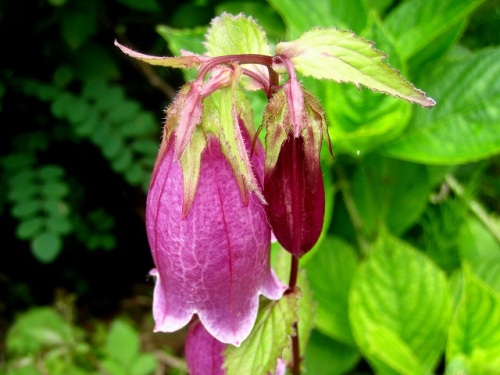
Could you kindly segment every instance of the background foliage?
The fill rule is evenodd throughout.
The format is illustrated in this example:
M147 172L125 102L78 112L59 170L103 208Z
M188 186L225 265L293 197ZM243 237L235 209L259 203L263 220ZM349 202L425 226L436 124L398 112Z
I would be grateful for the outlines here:
M312 374L370 373L393 374L443 373L500 374L500 250L500 158L500 32L500 2L496 0L403 0L235 1L195 0L187 2L152 0L23 0L0 2L0 25L4 51L0 66L0 115L3 134L0 140L0 221L2 237L0 260L0 368L10 374L84 374L99 373L120 374L183 373L182 351L183 335L153 335L150 313L152 285L145 276L152 266L143 223L145 194L157 149L164 109L189 73L148 67L125 58L113 45L113 39L146 53L161 55L179 54L180 49L203 53L202 38L210 19L223 11L253 15L264 28L271 43L294 38L313 26L332 26L349 29L372 41L405 76L438 102L431 111L364 89L304 79L304 84L318 95L326 110L336 158L324 157L324 172L327 183L327 224L320 244L302 261L317 306L315 324L305 355L305 368ZM253 98L256 120L263 108L262 96ZM118 353L115 342L124 344Z

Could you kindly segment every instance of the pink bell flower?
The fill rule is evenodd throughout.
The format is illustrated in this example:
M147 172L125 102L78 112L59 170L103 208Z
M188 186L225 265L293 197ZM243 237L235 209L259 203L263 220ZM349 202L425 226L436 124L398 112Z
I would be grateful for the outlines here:
M222 152L220 141L214 136L208 133L205 147L201 154L199 177L192 204L187 215L183 215L183 171L180 163L175 157L175 149L173 140L162 145L153 175L147 200L146 221L149 242L156 267L150 272L156 279L153 303L153 313L155 321L155 331L172 332L183 328L196 313L207 330L216 340L238 346L250 333L256 319L260 295L279 300L286 288L275 275L270 266L269 255L271 233L262 201L252 191L248 195L248 202L244 202L236 179L230 164ZM263 147L258 144L251 160L258 182L263 183ZM251 146L246 132L244 138L247 149Z

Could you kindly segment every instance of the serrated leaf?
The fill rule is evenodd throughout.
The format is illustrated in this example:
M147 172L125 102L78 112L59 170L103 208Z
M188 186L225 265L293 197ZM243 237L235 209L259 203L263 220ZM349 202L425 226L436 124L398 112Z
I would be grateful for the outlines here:
M446 165L470 162L486 158L500 153L500 133L497 125L500 121L500 82L497 78L500 74L500 47L483 49L460 60L450 60L439 65L437 69L424 75L425 79L422 83L439 101L439 105L431 111L426 111L416 108L414 116L404 133L396 140L385 145L381 151L391 156L421 163Z
M395 234L401 234L417 221L427 205L428 197L431 187L425 166L418 164L403 162L395 159L385 158L373 154L364 158L355 171L352 183L352 194L362 222L362 228L367 236L374 238L381 228L385 227Z
M386 234L381 234L365 262L359 268L352 285L349 300L349 313L352 330L357 343L367 359L379 373L396 374L401 368L400 355L416 365L406 368L407 373L416 373L421 369L423 373L428 373L434 369L444 348L450 316L451 304L445 275L424 255L403 242ZM399 346L391 347L388 342Z
M49 263L55 260L59 254L62 248L62 242L58 234L54 232L50 231L46 231L33 238L31 242L31 248L32 252L36 259L43 263Z
M239 348L229 345L224 352L225 361L223 366L226 370L226 375L255 374L265 374L268 372L274 373L277 363L277 359L282 357L283 351L291 345L290 335L293 335L293 325L297 320L299 294L295 293L291 293L283 296L279 301L270 301L266 304L262 304L253 329L249 337L243 342Z
M500 367L500 324L500 295L490 288L475 276L466 262L463 271L464 282L461 299L457 311L451 324L446 352L446 357L448 361L460 355L464 356L469 366L470 373L485 374L497 374Z
M431 107L436 103L403 78L398 71L390 67L384 60L386 56L381 52L373 48L373 43L358 37L352 32L329 28L316 28L304 33L295 41L279 43L276 47L276 53L283 55L290 59L299 73L319 79L327 79L339 82L349 82L358 86L362 85L374 90L388 94L392 96L401 98L413 103L417 103L424 107Z
M131 325L120 319L117 319L112 323L106 339L106 353L109 357L127 368L132 362L139 352L140 342L139 335Z
M305 268L309 282L314 293L314 297L318 304L316 320L316 326L319 331L345 344L356 346L351 332L348 314L348 296L351 284L357 267L358 261L355 250L346 242L338 238L328 236L323 241L315 255L306 263Z

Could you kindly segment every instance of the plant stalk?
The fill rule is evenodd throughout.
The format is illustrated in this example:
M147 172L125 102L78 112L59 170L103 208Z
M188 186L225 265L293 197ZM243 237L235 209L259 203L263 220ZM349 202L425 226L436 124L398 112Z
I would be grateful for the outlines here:
M300 366L301 362L300 353L299 341L298 322L294 322L293 327L296 335L292 335L292 361L293 361L291 370L293 375L301 375ZM292 254L291 265L289 283L289 287L286 293L290 293L294 291L297 283L299 259Z

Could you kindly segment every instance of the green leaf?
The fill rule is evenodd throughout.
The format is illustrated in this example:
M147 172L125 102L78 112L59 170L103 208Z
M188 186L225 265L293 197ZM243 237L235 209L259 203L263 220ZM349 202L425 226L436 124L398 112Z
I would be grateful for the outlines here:
M279 301L267 301L267 303L261 303L261 307L255 324L249 337L243 342L239 348L228 345L224 352L225 361L223 366L227 375L252 374L266 374L268 371L274 373L277 363L277 359L282 357L284 349L290 348L291 341L289 336L293 334L293 325L298 319L297 315L299 295L296 293L291 293L283 296Z
M218 56L236 54L256 54L271 55L265 32L252 18L243 15L233 16L226 13L212 20L211 25L206 35L206 48L209 56Z
M62 178L64 175L64 170L61 166L55 165L45 165L38 170L38 175L41 179L49 181L50 180L56 180Z
M35 217L21 222L16 229L16 234L18 238L24 240L32 238L40 232L44 225L44 219L39 217Z
M109 357L125 367L126 368L132 364L134 359L139 352L140 344L139 334L134 329L131 325L120 319L116 319L111 325L106 341L106 353Z
M51 308L47 307L37 307L29 310L18 317L7 333L6 342L7 353L16 355L33 355L43 350L66 345L73 345L74 339L72 329L66 321L55 311Z
M54 232L50 231L46 231L33 238L31 244L31 248L32 252L36 259L43 263L49 263L55 260L59 254L62 248L62 242L58 234Z
M381 52L373 48L373 43L358 37L352 32L330 28L318 28L305 32L295 41L279 43L276 47L276 53L288 57L293 63L295 68L299 73L319 79L328 79L337 82L349 82L354 84L358 87L362 85L374 90L404 99L410 102L417 103L424 107L431 107L436 103L403 78L398 71L392 68L384 61L385 55Z
M347 243L339 238L327 236L314 256L306 263L305 268L309 282L314 293L314 297L318 303L316 321L316 326L319 331L347 345L355 346L350 326L348 312L348 296L351 285L358 263L358 259L355 250Z
M129 372L130 375L144 375L153 374L157 366L157 361L155 355L148 353L144 353L146 354L141 354L135 357L130 367Z
M435 43L437 39L472 13L485 0L442 0L438 1L416 0L411 0L400 3L400 5L386 17L385 23L394 37L398 47L398 50L406 60L423 52L426 53L428 49L436 49Z
M61 181L52 181L54 182L49 182L42 185L40 190L44 197L53 198L60 198L68 194L69 190L69 188L67 184Z
M62 234L67 234L71 231L72 227L70 220L66 217L56 216L52 216L54 217L49 217L46 222L47 229L55 233Z
M500 245L490 232L485 228L483 224L473 217L469 217L460 228L458 246L460 253L461 260L473 260L477 258L487 258L500 255Z
M426 166L404 162L371 154L365 158L355 171L352 183L352 194L363 224L362 228L368 236L374 238L383 227L387 227L393 234L401 234L417 221L426 207L431 186L428 179Z
M12 208L11 212L12 216L16 217L17 218L29 218L34 216L39 210L41 205L40 206L40 201L36 200L28 200L26 201L22 201L18 203Z
M500 295L476 277L466 262L463 271L464 283L460 303L450 327L446 356L448 362L460 355L464 355L471 374L497 374L500 367L500 325Z
M416 108L415 114L406 131L396 140L385 145L381 151L391 156L420 163L445 165L464 163L487 158L500 152L500 134L497 125L500 121L500 80L496 79L500 74L500 48L490 48L479 51L457 61L452 59L439 65L437 69L425 74L425 82L421 83L436 97L439 104L431 112Z
M382 234L364 263L360 266L354 279L349 298L349 313L352 330L357 343L367 359L379 373L394 374L403 372L408 374L429 373L434 369L444 348L450 316L451 304L445 275L424 255L403 242L386 234Z
M322 375L339 375L349 373L350 370L353 369L360 359L359 351L353 347L334 340L314 330L312 334L304 355L305 367L307 374Z
M500 252L495 256L485 257L481 258L477 258L469 261L470 268L480 279L496 291L500 296Z

